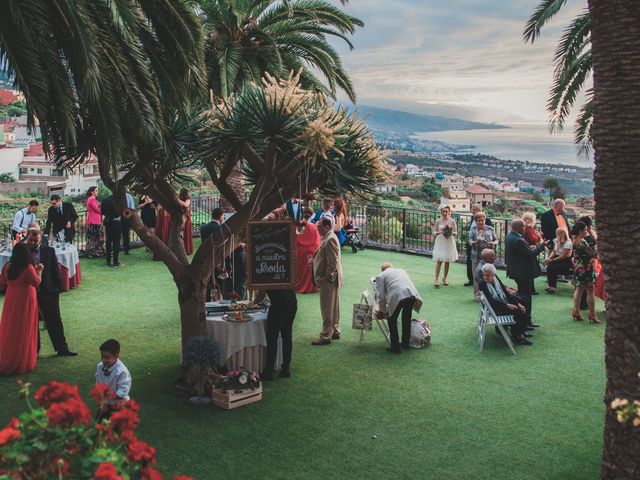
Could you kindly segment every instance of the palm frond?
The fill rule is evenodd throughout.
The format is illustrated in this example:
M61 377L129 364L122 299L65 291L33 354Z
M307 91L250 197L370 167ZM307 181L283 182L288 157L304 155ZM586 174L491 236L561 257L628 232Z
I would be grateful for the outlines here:
M530 42L532 43L539 37L542 27L566 4L567 0L542 0L526 23L523 35L526 42Z

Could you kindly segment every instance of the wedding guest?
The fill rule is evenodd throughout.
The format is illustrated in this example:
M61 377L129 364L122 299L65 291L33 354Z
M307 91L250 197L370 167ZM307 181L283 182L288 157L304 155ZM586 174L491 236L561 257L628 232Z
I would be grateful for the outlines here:
M466 252L466 265L467 277L468 281L463 286L474 286L475 270L478 270L473 268L472 261L471 246L468 242L465 246ZM482 211L482 206L476 202L475 204L471 205L471 222L469 225L469 233L471 228L475 225L475 214ZM485 225L492 226L492 222L490 218L486 217L485 221Z
M290 366L292 358L292 330L293 324L297 311L297 299L294 290L290 289L279 289L277 290L268 290L267 293L271 303L267 314L266 331L267 343L266 366L261 375L261 380L273 380L276 358L278 347L278 338L280 337L282 341L282 363L280 367L280 377L290 377L291 373Z
M547 271L548 287L546 291L552 294L556 292L557 280L559 275L571 275L573 272L573 267L571 259L573 248L573 244L569 237L567 230L563 228L558 228L556 232L556 236L551 243L546 244L553 247L550 256L544 262L547 267Z
M131 227L129 221L125 218L121 216L121 228L122 244L125 255L130 255L130 233ZM135 211L136 205L132 195L125 191L126 205L127 203L127 209Z
M578 221L586 224L587 234L584 239L592 247L596 247L597 241L597 236L592 224L592 220L590 216L582 216ZM582 295L580 301L580 310L588 310L587 298L587 294L586 289ZM601 265L598 258L596 257L593 262L594 270L596 274L596 284L597 282L597 278L601 270ZM598 296L595 287L594 288L594 295Z
M212 219L211 221L205 224L200 227L200 233L201 241L204 242L212 235L221 229L224 221L224 211L220 208L214 208L211 215ZM221 261L216 263L216 265L207 286L206 297L207 303L213 299L213 292L217 290L221 293L223 280L220 278L221 268L220 266L224 264L223 259Z
M30 224L37 223L36 213L40 202L36 200L31 200L27 207L21 209L15 214L12 226L12 238L16 238L18 235L22 239L26 238L28 228Z
M106 235L106 245L105 254L107 266L119 267L123 267L125 263L119 262L120 243L122 232L121 213L116 207L114 203L113 195L110 195L102 201L101 207L101 212L104 217L103 223L105 227Z
M285 204L287 216L295 222L301 221L303 217L303 206L300 200L296 195L292 195L291 199L289 199Z
M44 234L48 235L52 233L54 238L59 238L59 233L63 231L64 241L72 243L75 236L75 226L78 216L72 203L68 202L62 202L60 195L54 194L50 196L51 204L48 210L46 223L44 230Z
M104 239L102 227L102 219L100 205L97 198L99 192L97 187L93 186L88 189L86 207L87 212L86 227L87 242L85 247L85 251L88 258L100 258L105 255L104 248Z
M334 207L335 211L334 218L334 224L333 228L336 235L339 241L340 246L342 247L346 241L347 235L345 227L347 223L347 211L345 203L341 198L334 199Z
M440 208L441 217L434 223L431 234L436 235L432 256L436 263L434 288L439 288L440 284L440 273L442 264L444 263L443 285L448 286L448 275L450 262L455 262L458 258L458 254L455 242L455 236L457 232L456 222L451 217L451 208L447 205L442 205Z
M313 269L315 281L320 293L320 308L323 321L323 329L318 339L312 341L312 345L323 345L330 344L332 339L336 340L340 338L340 308L339 289L345 283L342 271L340 246L337 238L332 228L332 221L325 217L318 222L317 228L322 238L313 260Z
M154 235L156 226L156 209L157 203L151 199L148 195L144 195L139 198L138 204L138 208L140 212L141 221L146 227L150 234ZM150 251L148 247L145 247L146 251Z
M565 211L565 201L562 199L556 199L553 203L553 207L540 216L542 235L545 243L552 241L556 238L556 233L558 228L562 228L568 233L570 229L569 221Z
M39 314L42 318L54 348L59 356L76 356L79 352L69 349L65 334L59 304L59 297L62 289L59 266L54 248L42 244L42 234L40 230L30 229L28 233L27 242L30 248L34 263L43 265L40 283L37 294ZM40 341L38 341L38 351L40 348Z
M480 285L480 289L484 294L494 311L498 315L512 315L516 324L510 326L511 336L515 343L521 345L533 345L524 335L527 324L527 311L525 306L518 297L509 292L507 288L497 276L495 266L490 264L486 264L482 267L483 277L483 281Z
M163 243L167 244L169 235L170 221L171 221L170 216L166 210L160 204L156 208L156 234Z
M481 259L476 268L474 276L474 280L479 284L483 281L482 271L482 267L486 264L494 264L496 259L496 254L494 250L488 248L481 251L480 258Z
M115 393L115 398L110 400L98 413L96 420L99 422L105 419L109 419L114 410L121 404L130 400L130 391L132 384L132 378L130 372L120 359L121 344L115 339L109 339L100 346L101 361L97 365L95 377L97 385L106 385L111 392Z
M312 219L311 218L311 223L316 224L321 218L326 217L330 217L334 221L334 212L333 207L334 203L333 199L327 198L323 200L322 205L315 213Z
M319 246L321 238L316 225L309 222L314 212L308 208L303 211L302 225L303 231L296 236L295 267L295 289L297 293L313 293L318 291L318 287L314 284L313 277L313 257Z
M480 252L486 248L493 249L498 243L498 239L492 227L486 224L486 213L479 211L474 214L474 222L471 227L469 234L469 238L468 243L471 248L472 271L475 271L480 260ZM479 291L478 284L474 282L474 295L477 300L479 300Z
M573 298L574 308L572 314L573 319L579 321L584 320L580 314L580 300L582 295L586 290L586 299L589 311L588 318L590 322L597 323L602 323L597 317L595 311L594 288L596 278L595 273L594 262L596 258L596 251L595 246L590 245L586 238L588 235L588 230L585 223L578 221L572 228L571 234L573 239L573 282L575 289Z
M191 255L193 252L192 224L191 211L190 213L191 198L189 190L183 187L179 192L178 201L183 208L186 218L182 235L185 251L187 255Z
M525 225L525 229L522 235L528 245L537 248L542 239L542 238L535 229L536 217L533 212L525 212L521 218ZM535 260L536 270L536 274L531 283L531 295L538 295L535 289L535 278L542 274L540 263L537 256Z
M9 261L2 270L2 282L7 285L0 322L0 374L17 374L29 372L35 369L37 360L38 333L38 305L36 289L40 284L43 265L39 263L35 267L28 246L24 243L19 243L14 247Z
M384 263L381 267L382 273L376 277L375 285L378 302L378 308L375 313L378 318L388 317L388 322L391 346L387 350L392 353L401 353L401 349L410 349L412 310L419 312L422 306L422 299L413 283L405 270L393 267L392 263ZM402 342L400 343L398 331L397 320L402 313Z

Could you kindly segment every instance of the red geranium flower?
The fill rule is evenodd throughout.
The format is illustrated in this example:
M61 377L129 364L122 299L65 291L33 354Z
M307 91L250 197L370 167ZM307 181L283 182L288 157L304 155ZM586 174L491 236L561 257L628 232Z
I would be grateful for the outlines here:
M71 398L75 398L80 399L80 397L77 386L70 385L66 382L51 381L47 385L40 387L34 396L39 405L48 408L51 404L65 401Z
M91 421L91 415L85 403L78 397L72 397L64 401L51 404L48 408L46 414L49 420L50 426L55 426L66 427L80 424L89 425Z
M125 445L129 445L130 444L138 441L138 439L134 432L131 430L126 430L120 433L120 438L121 442Z
M0 447L12 441L20 438L20 431L14 428L9 427L4 429L0 430Z
M12 418L6 426L5 428L11 428L16 429L19 427L20 423L20 422L16 417L12 417Z
M119 432L131 431L135 429L139 423L139 417L136 411L126 408L124 408L113 413L110 418L110 423L111 427Z
M122 480L122 477L118 475L118 473L115 467L112 463L106 462L102 462L95 471L94 476L94 480Z
M141 463L146 466L155 464L155 459L156 449L145 442L137 440L139 441L132 442L128 447L128 458L135 462Z
M89 393L99 404L101 404L106 401L106 400L116 398L116 394L114 392L110 391L108 385L104 384L96 384Z
M162 480L163 477L159 471L152 467L147 467L142 471L142 475L141 480Z
M105 425L101 423L99 423L95 425L96 431L100 432L105 434L106 439L111 443L115 443L117 439L113 431L110 427L109 425Z

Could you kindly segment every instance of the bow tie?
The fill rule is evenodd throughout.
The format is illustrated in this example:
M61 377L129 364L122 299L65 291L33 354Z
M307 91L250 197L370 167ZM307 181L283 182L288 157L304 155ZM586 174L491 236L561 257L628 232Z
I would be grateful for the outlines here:
M111 367L102 367L102 373L106 376L110 376L111 372Z

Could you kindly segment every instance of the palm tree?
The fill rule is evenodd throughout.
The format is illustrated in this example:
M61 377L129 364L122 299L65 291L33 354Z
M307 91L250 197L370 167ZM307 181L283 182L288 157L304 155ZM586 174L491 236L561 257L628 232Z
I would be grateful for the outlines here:
M83 162L89 153L96 153L101 160L100 173L107 186L112 186L126 159L162 144L166 132L165 111L186 108L203 90L202 30L189 1L162 2L149 0L136 2L115 2L108 0L85 0L65 1L33 0L29 2L6 0L0 17L0 68L6 69L26 98L30 125L38 120L47 151L61 169L71 167Z
M554 56L555 66L552 85L547 104L547 109L550 115L550 128L552 132L562 130L568 116L575 105L576 98L583 90L586 95L586 103L580 107L574 131L574 140L581 154L586 155L590 152L592 140L590 131L593 119L593 105L592 101L593 93L591 89L585 90L585 85L592 77L591 38L591 18L589 12L586 10L569 24L560 40ZM526 24L524 34L525 41L533 43L539 36L542 28L565 4L567 0L542 0Z
M338 54L328 41L329 36L341 39L353 48L348 36L354 33L356 27L363 26L362 21L345 13L325 0L198 0L199 12L205 25L206 62L210 89L217 98L226 98L248 82L260 83L265 73L280 77L287 77L290 72L297 72L304 67L301 77L301 83L304 88L320 91L335 98L338 89L343 91L355 102L355 90ZM314 74L314 69L322 76L323 81Z
M598 246L604 270L607 293L607 323L605 337L605 358L607 381L605 396L606 413L604 435L604 447L601 479L640 479L640 428L618 422L615 412L609 406L615 397L640 400L637 395L640 390L640 309L637 297L640 290L640 257L635 254L640 237L637 216L638 185L640 181L638 158L640 147L637 131L640 120L640 101L630 92L637 92L640 85L640 12L636 0L589 0L589 6L592 23L592 44L594 79L592 135L595 155L595 196L599 235Z

